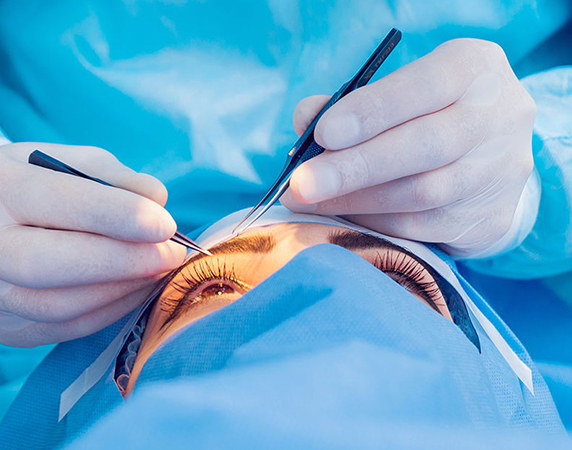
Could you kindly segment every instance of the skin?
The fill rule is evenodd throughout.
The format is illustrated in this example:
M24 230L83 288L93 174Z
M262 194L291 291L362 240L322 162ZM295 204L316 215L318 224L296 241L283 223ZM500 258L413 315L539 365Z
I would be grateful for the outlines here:
M240 236L266 235L274 237L277 245L270 253L261 253L243 252L236 254L219 254L202 260L213 266L224 265L232 267L241 284L232 284L232 291L222 292L208 287L217 284L212 282L204 284L194 291L196 296L199 291L206 289L207 295L202 296L190 306L185 308L183 313L176 319L170 322L169 317L174 304L182 301L183 295L177 290L177 285L189 286L183 282L183 275L193 274L201 261L191 262L182 272L174 278L163 292L151 311L137 357L133 367L125 395L131 392L144 365L148 359L162 342L178 330L207 315L237 300L247 291L260 283L283 266L302 250L311 246L329 242L330 233L340 231L339 227L309 223L295 224L281 224L257 230L249 231ZM377 256L385 249L379 248L356 250L356 254L373 263ZM439 298L436 302L439 313L451 321L451 317L443 297L439 292ZM404 255L401 251L390 250L387 257L395 258ZM423 275L423 282L435 281L428 272ZM413 293L420 300L428 304L422 297Z
M315 139L328 151L300 166L293 174L289 190L280 200L294 211L340 215L381 233L416 240L439 243L450 254L469 257L493 244L510 228L517 203L533 166L531 140L536 105L517 80L501 48L490 42L461 38L442 45L429 54L374 83L356 90L327 111L316 126ZM99 148L26 142L0 146L0 344L30 346L66 341L94 333L132 310L163 274L182 264L186 249L167 240L175 233L176 224L164 207L168 191L156 178L130 170L105 150ZM26 164L28 155L37 148L85 172L123 189L114 189ZM302 100L294 115L294 126L300 134L328 99L321 95Z
M442 44L432 52L375 82L356 90L339 101L322 116L315 129L315 139L327 151L302 165L293 173L289 190L281 202L294 211L346 216L349 220L385 234L419 241L440 243L449 254L468 257L485 250L501 238L511 226L516 207L533 166L532 149L532 133L536 109L534 102L515 76L502 49L492 42L474 39L457 39ZM314 96L301 100L294 114L294 128L300 135L330 97Z
M178 244L166 241L176 230L175 222L163 206L167 199L167 190L157 179L134 171L121 164L113 155L99 148L32 143L20 143L0 146L0 344L28 347L65 341L90 334L114 322L137 306L163 275L182 264L187 250ZM37 148L88 174L105 180L121 189L110 188L90 181L27 164L28 155Z

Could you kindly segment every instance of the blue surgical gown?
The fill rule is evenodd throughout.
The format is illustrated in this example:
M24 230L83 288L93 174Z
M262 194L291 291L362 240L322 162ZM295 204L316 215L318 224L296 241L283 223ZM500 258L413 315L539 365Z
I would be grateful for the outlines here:
M532 368L534 395L520 381L473 317L473 322L480 341L480 350L457 325L444 318L362 258L340 247L324 244L302 251L284 267L234 303L196 321L164 342L147 362L138 379L132 398L124 403L113 381L111 364L98 383L86 392L59 423L60 394L95 360L120 329L123 321L86 338L59 345L31 376L0 426L0 448L43 449L71 443L73 449L110 448L497 448L567 448L572 442L565 432L545 382L517 338L472 287L461 278L462 287L522 360Z
M99 146L113 152L124 164L159 177L170 191L168 208L184 229L191 229L255 202L282 165L284 154L295 138L290 117L297 101L308 94L331 93L354 72L392 25L404 31L404 39L382 69L380 76L426 53L445 40L460 37L475 37L499 42L519 76L529 76L523 81L538 104L534 146L536 164L543 182L539 217L533 231L520 247L496 258L468 263L469 270L513 278L546 277L537 283L559 303L569 302L572 264L571 176L572 94L569 41L572 4L567 0L477 0L429 2L422 0L284 2L279 0L177 2L155 1L102 2L95 0L61 0L56 2L1 0L0 11L0 134L12 141L42 141ZM22 353L3 348L0 367L5 405L24 370L13 370ZM494 278L485 279L494 299Z

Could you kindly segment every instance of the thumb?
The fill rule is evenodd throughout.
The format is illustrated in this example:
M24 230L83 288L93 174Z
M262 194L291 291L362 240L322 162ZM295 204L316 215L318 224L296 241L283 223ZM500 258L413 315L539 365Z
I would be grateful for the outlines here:
M315 95L302 99L298 104L293 115L293 123L295 131L299 135L303 134L311 122L324 106L330 98L330 96L324 95Z

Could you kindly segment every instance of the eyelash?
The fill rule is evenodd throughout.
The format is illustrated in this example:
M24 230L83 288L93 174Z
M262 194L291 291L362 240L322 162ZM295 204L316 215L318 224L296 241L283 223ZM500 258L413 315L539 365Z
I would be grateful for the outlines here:
M246 289L246 285L242 282L238 280L233 266L228 267L225 261L222 265L220 260L217 260L216 264L210 264L205 259L194 264L192 271L181 270L179 273L182 279L181 281L173 281L172 285L177 292L181 293L184 297L172 296L166 297L162 299L161 308L165 311L175 314L177 308L186 303L196 292L201 285L213 281L225 281L230 282Z
M393 256L391 251L378 252L372 264L411 292L416 293L426 300L429 305L439 313L437 303L440 299L440 289L435 281L424 281L426 270L423 265L410 256L404 253ZM172 317L176 316L177 310L188 304L188 300L191 299L201 285L215 280L230 282L247 290L250 289L244 283L238 280L233 266L227 266L226 262L217 259L216 264L211 264L205 259L194 264L192 271L180 270L181 281L173 281L172 285L176 291L184 296L169 296L162 298L161 309L166 312L170 313Z
M372 264L411 292L416 293L425 299L433 309L439 312L437 303L440 299L440 290L436 281L424 281L427 272L423 265L410 256L404 253L400 254L393 258L389 250L382 253L378 253Z

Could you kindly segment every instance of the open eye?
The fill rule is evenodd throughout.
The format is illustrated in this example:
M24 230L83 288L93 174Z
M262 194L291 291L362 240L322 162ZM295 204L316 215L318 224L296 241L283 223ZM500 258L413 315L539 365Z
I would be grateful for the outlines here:
M237 290L244 291L236 286L232 286L236 283L229 282L227 281L218 281L212 282L203 287L199 287L200 291L198 295L194 298L205 298L225 295L229 295L236 294Z
M199 264L195 264L191 267L182 269L170 283L161 299L161 309L169 314L173 318L185 309L204 302L218 300L222 301L226 299L235 300L251 288L238 280L233 269L217 263L219 261L203 261Z

